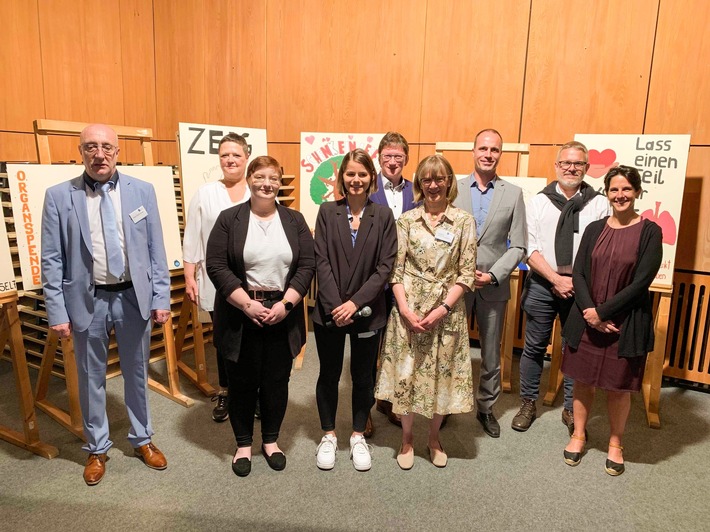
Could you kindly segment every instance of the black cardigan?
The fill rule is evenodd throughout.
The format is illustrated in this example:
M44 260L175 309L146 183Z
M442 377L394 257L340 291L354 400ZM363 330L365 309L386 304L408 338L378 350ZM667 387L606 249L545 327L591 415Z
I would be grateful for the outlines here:
M628 311L628 316L620 326L618 356L628 358L642 356L653 350L654 338L651 299L649 289L660 267L662 260L662 230L656 223L648 220L642 220L643 227L641 233L638 256L631 283L605 302L596 307L600 320L607 321ZM591 274L592 252L607 221L608 217L590 224L584 232L574 265L573 280L575 295L575 302L563 329L563 336L570 347L577 349L587 324L583 316L583 310L595 307L591 294Z

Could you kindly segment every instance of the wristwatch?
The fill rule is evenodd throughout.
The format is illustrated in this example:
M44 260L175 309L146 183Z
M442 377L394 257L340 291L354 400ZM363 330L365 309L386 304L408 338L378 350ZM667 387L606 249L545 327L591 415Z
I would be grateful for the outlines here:
M285 297L281 302L284 306L286 311L289 312L294 308L294 304L286 299Z

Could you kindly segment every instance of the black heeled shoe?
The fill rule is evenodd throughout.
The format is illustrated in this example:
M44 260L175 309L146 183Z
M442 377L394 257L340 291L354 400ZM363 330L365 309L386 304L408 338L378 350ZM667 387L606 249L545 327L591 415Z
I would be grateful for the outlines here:
M277 471L281 471L285 469L286 465L286 458L283 452L279 451L275 451L269 456L266 451L262 443L262 453L266 459L267 463L273 470Z
M581 461L582 457L584 453L584 448L579 452L572 452L565 450L563 451L563 455L565 463L570 466L577 466ZM586 439L578 436L572 435L570 438L585 442L586 444Z
M618 476L624 473L625 469L624 463L618 463L606 458L605 469L606 473L612 476ZM623 448L624 447L609 443L609 447L617 448L623 451Z
M236 462L232 461L232 469L235 474L240 477L245 477L249 475L251 471L251 459L244 457L236 459Z

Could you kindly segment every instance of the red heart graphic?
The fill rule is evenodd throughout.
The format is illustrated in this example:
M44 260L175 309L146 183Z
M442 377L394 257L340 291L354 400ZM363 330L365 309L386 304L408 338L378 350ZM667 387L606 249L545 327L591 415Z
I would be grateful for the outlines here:
M370 143L373 141L373 137L372 136L368 136L367 138L367 142Z
M594 178L598 178L602 177L615 165L616 159L616 154L614 150L610 149L606 149L601 152L594 149L590 149L588 155L589 164L590 166L586 174Z
M310 135L304 138L309 144L313 144L314 140L315 140L315 136L314 135Z
M354 135L348 135L348 137L351 141L352 139L353 141Z

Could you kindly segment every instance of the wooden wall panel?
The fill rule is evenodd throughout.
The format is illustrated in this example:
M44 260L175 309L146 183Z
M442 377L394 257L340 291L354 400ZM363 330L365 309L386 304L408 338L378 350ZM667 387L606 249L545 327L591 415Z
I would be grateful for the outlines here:
M545 0L532 2L529 49L525 82L521 141L539 144L564 143L578 133L637 133L643 130L644 115L653 48L653 41L657 14L658 0Z
M426 31L427 40L425 53L419 142L432 143L439 141L472 141L475 133L486 127L493 127L499 130L506 142L518 142L519 133L530 1L502 0L495 3L495 7L485 0L429 0L427 12Z
M3 32L0 48L0 119L0 130L28 131L32 129L32 120L44 114L44 96L42 82L37 4L26 0L3 0L0 4L0 16ZM1 152L6 152L7 147L0 147ZM14 159L20 159L23 157L10 157ZM23 153L18 151L17 155Z
M154 0L157 113L157 125L156 138L173 141L179 122L229 124L260 128L266 127L266 57L265 50L267 35L264 24L265 0L185 0L178 2L171 0ZM268 34L277 46L289 47L293 37L287 34Z
M266 24L269 36L266 61L268 114L267 121L269 140L277 142L299 142L301 131L374 132L399 131L411 142L418 141L425 31L426 0L391 0L384 9L380 0L362 0L354 4L345 0L283 0L268 2Z
M683 200L681 220L679 226L676 263L677 268L697 271L710 272L710 208L710 151L710 147L691 147L689 156Z
M710 40L707 35L710 24L710 3L690 0L661 0L659 19L647 111L645 133L690 133L692 144L710 145L710 78L708 66L710 62Z
M0 131L0 161L5 162L36 162L37 158L34 137L31 133L8 132Z
M38 0L46 117L51 119L119 124L124 122L124 106L122 76L120 10L117 2L105 2L100 6L91 0Z

